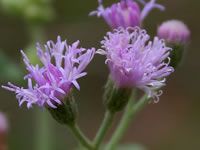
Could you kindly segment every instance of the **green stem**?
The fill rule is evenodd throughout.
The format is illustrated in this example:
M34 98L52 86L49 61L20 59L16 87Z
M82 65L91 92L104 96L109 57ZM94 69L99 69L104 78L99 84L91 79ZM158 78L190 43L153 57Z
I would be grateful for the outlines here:
M51 125L50 118L47 111L42 111L38 109L37 108L35 115L36 113L36 120L37 118L36 124L37 122L36 127L36 136L35 141L36 139L36 145L35 143L36 148L34 149L39 150L50 150L51 146L50 144L52 141L48 138L52 135L50 135L52 131L52 130L50 126Z
M69 126L74 134L77 138L81 144L81 145L85 147L89 150L93 150L93 148L91 142L86 138L88 137L85 137L81 130L79 128L76 124Z
M105 115L102 125L101 125L99 130L96 135L94 142L94 150L98 150L100 145L102 142L109 128L110 128L114 118L114 114L116 113L111 112L108 110Z
M137 113L138 112L146 105L144 104L147 104L149 100L148 99L146 94L137 102L139 103L134 104L134 100L132 99L130 99L125 112L123 117L121 121L120 122L120 123L111 139L109 143L106 147L105 150L114 150L116 146L120 140L122 136L127 128L132 119Z

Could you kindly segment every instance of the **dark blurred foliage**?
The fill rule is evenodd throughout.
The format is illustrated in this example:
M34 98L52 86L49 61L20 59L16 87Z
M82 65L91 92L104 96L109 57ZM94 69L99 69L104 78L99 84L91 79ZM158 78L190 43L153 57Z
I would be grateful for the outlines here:
M145 21L145 27L150 35L155 35L159 24L168 19L179 19L184 21L191 30L191 42L185 55L184 63L168 78L167 85L164 89L164 93L160 98L160 103L149 105L135 118L123 139L121 143L129 143L133 141L139 143L143 144L151 150L181 150L200 149L199 141L200 137L200 108L200 94L199 90L200 76L200 65L199 61L200 52L198 43L200 32L199 28L200 0L158 0L158 2L166 6L166 11L162 12L155 10L152 11ZM81 41L80 45L87 48L94 47L99 48L99 41L102 40L106 32L110 30L102 18L98 20L96 16L88 17L89 12L97 8L97 0L74 0L70 1L64 0L53 0L53 6L56 11L54 20L46 24L45 32L46 36L46 41L50 39L55 41L58 35L67 40L69 44L77 40ZM94 136L103 117L104 112L104 108L102 100L103 87L106 81L108 75L108 71L107 67L104 63L105 57L97 55L87 69L88 75L80 80L81 91L76 93L76 98L79 108L79 117L78 122L85 133L91 138ZM9 143L9 150L34 150L34 145L35 127L37 124L37 116L35 115L36 107L28 111L24 104L20 109L13 93L0 89L1 100L0 101L0 110L6 112L10 118ZM7 14L1 10L0 15L1 20L0 29L0 47L9 58L19 66L15 67L11 66L7 67L8 72L13 72L9 69L17 69L20 73L22 69L19 67L22 62L21 56L19 50L24 48L30 40L26 22L22 19ZM53 140L49 141L52 150L71 150L76 144L75 140L70 131L66 128L55 122L49 115L50 123L52 131ZM1 83L6 84L8 80L7 78L1 78ZM24 85L17 79L14 83L18 85ZM107 140L115 128L112 128L106 140ZM108 1L104 4L109 5L114 1ZM115 123L115 127L120 118L120 114ZM6 70L3 68L1 72Z

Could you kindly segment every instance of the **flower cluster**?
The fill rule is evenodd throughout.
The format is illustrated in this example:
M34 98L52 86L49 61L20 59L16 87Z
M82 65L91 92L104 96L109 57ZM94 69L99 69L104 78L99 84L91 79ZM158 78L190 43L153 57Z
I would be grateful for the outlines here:
M98 0L99 4L98 10L96 11L91 12L90 15L98 14L97 15L98 17L103 16L103 17L110 27L114 29L120 27L125 27L123 28L130 27L141 26L142 23L145 18L153 8L157 8L161 10L164 10L164 7L161 5L155 3L155 0L151 0L150 2L146 2L142 0L137 0L145 6L141 12L139 5L134 1L130 0L122 0L122 1L118 3L114 3L111 7L105 8L103 7L102 0Z
M76 80L86 75L87 73L83 71L93 58L95 52L94 48L86 50L85 48L78 48L79 41L72 44L72 46L67 45L67 41L61 41L61 39L58 35L57 43L53 43L53 41L48 41L45 47L45 53L37 42L37 54L44 66L40 69L39 65L33 66L22 50L21 52L24 58L24 62L29 73L23 78L28 79L28 86L27 90L22 87L18 87L10 83L7 84L11 87L1 86L4 88L11 91L15 92L20 105L26 101L27 103L27 107L30 108L32 107L32 104L36 104L43 108L46 103L49 107L56 108L55 103L62 104L62 100L67 96L73 84L79 91L80 87ZM35 86L31 85L33 80L36 82Z
M112 4L112 6L105 8L102 3L103 0L98 0L99 6L97 10L90 13L89 15L96 15L104 18L107 23L111 28L111 31L106 34L101 42L101 48L97 50L94 48L88 49L82 48L78 48L79 41L75 42L69 46L66 41L62 41L60 36L57 37L57 42L49 41L44 45L44 50L37 42L37 57L40 59L42 67L38 63L34 66L30 61L25 53L21 50L28 74L24 76L24 80L28 80L28 88L19 87L9 82L7 86L2 86L4 89L15 92L20 107L25 102L28 109L33 107L33 105L38 105L41 109L46 108L54 119L59 123L63 125L67 125L72 131L79 141L81 145L80 149L98 150L102 147L102 143L107 132L111 126L116 113L123 110L126 106L122 119L107 145L103 146L105 150L112 150L116 149L120 139L131 120L147 103L152 102L157 103L162 92L162 87L165 86L166 79L176 68L180 63L190 37L190 32L186 25L182 22L177 20L172 20L164 22L158 29L158 36L153 37L152 42L149 35L147 34L146 30L142 29L143 21L153 8L161 10L166 9L161 5L156 3L156 0L148 0L148 3L144 0L121 0L120 2ZM81 131L77 124L78 112L76 102L73 95L72 88L81 89L77 81L88 73L84 71L95 55L98 54L106 56L105 64L107 64L110 71L107 82L104 87L105 91L103 97L104 103L106 110L104 119L93 141L90 141ZM0 113L0 149L5 149L5 142L1 142L7 135L8 124L5 116ZM50 12L46 12L42 15L36 11L27 13L28 18L33 24L40 20L44 21L43 15ZM136 100L137 96L137 90L141 90L144 94L140 99ZM39 38L34 33L32 38ZM135 146L130 145L131 150ZM35 14L30 17L30 13ZM142 4L143 9L139 8ZM38 34L41 36L44 34Z
M155 0L150 0L148 3L143 0L136 0L145 7L141 10L138 4L133 0L122 0L118 3L114 3L111 7L105 8L102 3L102 0L98 0L99 4L98 10L90 13L91 16L95 14L99 17L102 16L114 31L112 32L107 32L107 35L101 43L103 49L99 49L96 53L98 53L107 56L106 63L108 64L111 74L112 79L118 89L137 88L141 89L147 93L148 97L154 97L157 102L159 99L159 95L163 92L159 89L165 85L165 78L173 72L174 68L169 65L171 58L175 60L179 60L179 58L169 57L171 49L165 45L165 41L158 38L163 38L169 42L176 42L185 43L189 40L190 32L184 23L174 20L163 23L158 30L158 37L154 37L154 41L149 41L150 37L146 32L140 28L145 18L154 7L164 11L164 8L162 5L155 3ZM77 80L87 74L84 70L93 58L95 53L95 48L88 49L82 48L78 48L79 40L70 46L58 36L57 42L48 41L45 46L45 53L41 48L39 43L37 43L37 54L43 65L40 69L39 65L33 66L24 52L22 50L21 52L24 58L24 62L29 73L24 78L28 80L28 88L18 87L9 82L7 86L1 86L5 89L15 92L20 105L25 102L27 102L27 107L31 108L33 104L37 104L43 109L44 105L55 109L57 104L63 104L63 100L68 96L72 86L75 86L79 91L80 87ZM34 80L35 86L31 85Z
M165 46L165 42L163 40L159 40L156 36L153 41L148 41L150 37L145 30L141 30L138 26L134 28L125 28L127 29L121 28L115 29L113 33L108 31L107 35L103 41L101 41L102 47L104 49L100 49L96 52L107 56L106 62L110 68L112 78L116 84L117 87L122 88L133 88L137 87L143 90L147 93L149 97L156 97L155 101L159 100L158 96L161 94L158 91L158 89L165 85L165 77L169 75L169 74L175 70L172 67L168 66L170 62L169 53L170 55L171 48ZM164 61L168 59L167 63ZM128 32L131 30L132 32Z

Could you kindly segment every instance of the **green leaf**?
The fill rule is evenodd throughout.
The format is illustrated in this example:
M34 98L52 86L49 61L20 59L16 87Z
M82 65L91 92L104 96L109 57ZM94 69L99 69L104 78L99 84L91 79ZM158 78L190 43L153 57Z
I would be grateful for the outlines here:
M131 143L129 144L120 145L115 149L118 150L148 150L143 146L139 144ZM73 150L88 150L84 148L82 148L84 147L80 147ZM105 149L100 149L103 150Z
M117 150L148 150L146 148L139 144L128 144L124 145L120 145L120 146L115 149Z

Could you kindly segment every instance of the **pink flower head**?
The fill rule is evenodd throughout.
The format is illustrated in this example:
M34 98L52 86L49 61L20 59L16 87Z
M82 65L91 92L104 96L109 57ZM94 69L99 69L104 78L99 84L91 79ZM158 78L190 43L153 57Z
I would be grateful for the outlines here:
M167 41L172 44L177 44L175 43L182 44L187 44L190 38L190 31L186 25L181 21L177 20L168 20L170 21L166 21L160 25L160 28L159 26L157 33L158 31L158 36L161 38L165 39Z
M156 98L155 101L159 100L159 96L162 91L158 92L158 89L165 85L165 77L169 75L170 73L174 71L173 67L168 66L170 61L169 55L171 48L165 46L164 40L160 40L156 36L153 41L149 41L149 36L145 30L141 30L139 27L129 28L131 27L125 29L121 28L115 29L113 33L108 32L103 41L101 41L102 47L104 49L100 49L96 52L107 56L106 63L108 64L111 74L113 80L118 88L140 88L148 94L148 97L152 97ZM164 61L168 59L167 63ZM131 30L132 32L128 32Z
M23 78L28 79L28 86L27 90L22 87L18 87L10 83L7 84L11 87L1 86L5 89L15 92L20 106L21 106L23 102L27 101L27 107L30 108L32 107L32 104L36 104L43 108L43 104L47 104L49 107L56 108L55 103L62 104L62 100L67 96L73 84L79 91L80 89L79 85L76 80L88 74L85 72L83 72L94 56L95 50L94 48L86 50L85 48L78 48L79 41L73 43L72 46L67 45L67 41L62 41L59 35L55 44L53 41L48 41L46 45L44 45L45 49L45 53L37 42L37 55L43 64L41 69L38 64L35 66L32 65L27 57L23 51L21 51L24 58L24 62L29 73ZM32 82L34 80L36 84L33 87Z
M114 3L111 7L105 8L103 7L102 0L98 0L99 4L98 10L92 12L88 15L92 15L97 14L98 17L103 16L103 17L110 27L113 29L120 27L125 27L123 28L130 27L141 26L141 25L143 21L150 11L154 8L158 8L162 10L164 10L164 7L161 5L155 3L155 0L151 0L151 1L146 3L144 0L137 0L145 6L141 12L139 5L134 1L130 0L120 0L122 1L118 3Z

